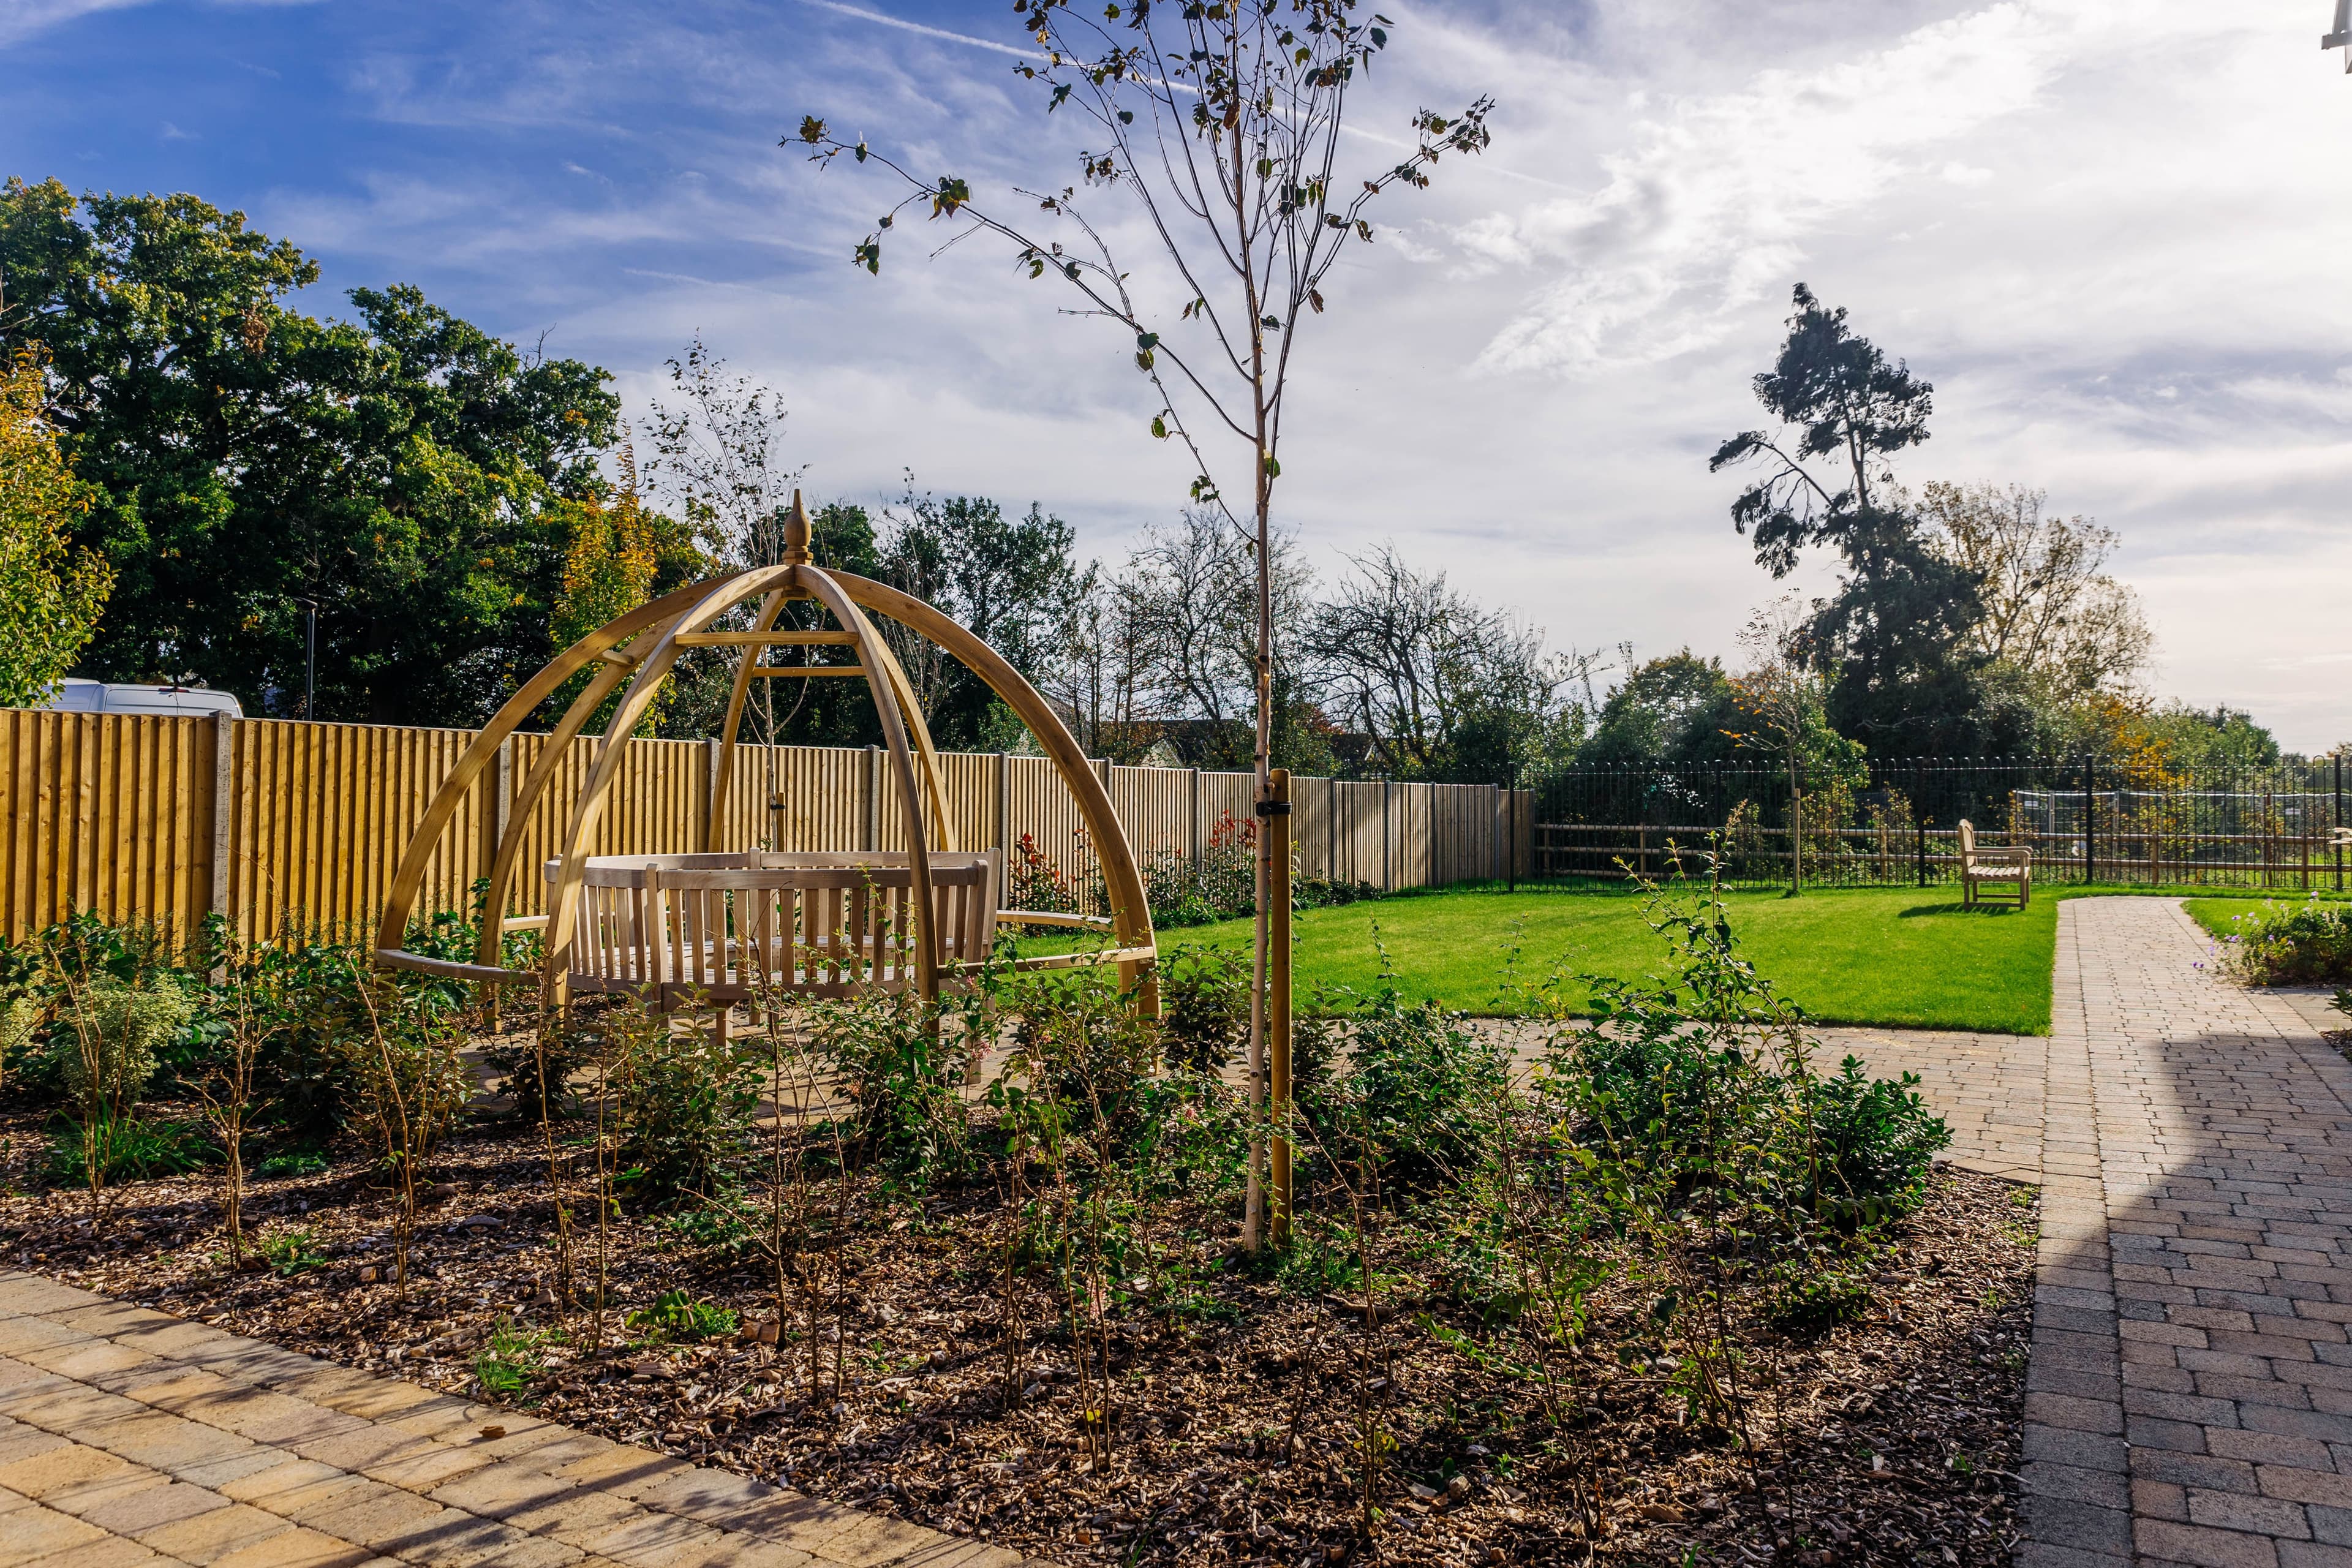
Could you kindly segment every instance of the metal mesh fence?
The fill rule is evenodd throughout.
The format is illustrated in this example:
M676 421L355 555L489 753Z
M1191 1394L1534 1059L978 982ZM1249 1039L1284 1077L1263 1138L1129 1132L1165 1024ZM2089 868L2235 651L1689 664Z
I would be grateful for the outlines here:
M2330 757L2258 769L2159 773L2078 758L1873 763L1859 778L1791 782L1785 769L1766 765L1622 765L1573 769L1554 776L1537 793L1530 872L1538 879L1660 873L1675 850L1713 849L1730 881L1930 885L1958 875L1958 824L1968 820L1983 846L2030 847L2037 881L2341 889L2347 852L2337 830L2347 825L2342 759Z

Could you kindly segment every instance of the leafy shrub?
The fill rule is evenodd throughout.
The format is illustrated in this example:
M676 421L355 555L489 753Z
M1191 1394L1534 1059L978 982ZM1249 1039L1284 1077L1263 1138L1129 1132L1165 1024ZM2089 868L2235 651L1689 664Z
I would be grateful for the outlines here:
M730 1193L740 1185L753 1139L761 1086L757 1061L750 1052L697 1023L681 1028L658 1021L625 1057L617 1085L617 1116L624 1183L635 1193L663 1207Z
M1389 1179L1412 1185L1455 1175L1477 1163L1493 1126L1495 1108L1507 1097L1510 1080L1510 1052L1497 1038L1463 1026L1462 1016L1446 1014L1434 1001L1410 1002L1387 981L1366 995L1334 988L1322 998L1338 1008L1349 1047L1347 1069L1325 1094L1300 1102L1309 1116L1326 1121L1325 1142L1336 1158L1353 1159L1367 1152L1388 1171Z
M143 1097L158 1068L158 1047L185 1030L194 1016L193 1002L172 977L161 976L126 982L109 973L97 976L85 990L72 994L73 1027L58 1063L58 1079L67 1095L79 1103L99 1102L128 1110Z
M812 1005L809 1015L815 1056L837 1074L843 1089L855 1104L851 1135L862 1151L889 1173L916 1185L965 1171L969 1164L967 1119L960 1090L972 1047L970 1037L981 1020L962 1011L968 1003L952 997L933 1008L910 992L873 992Z
M1836 1077L1814 1080L1811 1089L1811 1115L1821 1173L1816 1183L1827 1199L1909 1210L1923 1198L1934 1156L1951 1144L1948 1127L1927 1110L1917 1090L1918 1077L1906 1072L1899 1080L1866 1078L1862 1062L1848 1055Z
M2222 972L2243 984L2253 985L2340 984L2352 979L2352 908L2322 903L2315 899L2297 908L2269 901L2261 909L2233 917L2233 931L2218 943Z
M730 1258L750 1250L755 1240L754 1226L760 1212L746 1200L732 1198L673 1213L665 1216L660 1225L673 1244L697 1251L710 1253Z
M1142 1126L1145 1091L1160 1056L1157 1026L1140 1018L1132 994L1120 988L1115 969L1090 967L1047 973L1022 987L1015 1037L1022 1058L1006 1070L1026 1077L1076 1118L1081 1129L1109 1145L1131 1138Z
M1250 1013L1250 959L1232 950L1183 946L1164 958L1159 969L1163 1014L1160 1033L1164 1058L1170 1066L1216 1075L1231 1063L1247 1042Z
M310 1150L291 1150L267 1156L257 1166L257 1174L264 1179L295 1177L323 1173L329 1167L329 1162L323 1153Z
M1948 1127L1926 1110L1910 1075L1898 1081L1869 1079L1859 1061L1847 1057L1838 1075L1825 1079L1813 1070L1802 1012L1779 995L1744 958L1720 903L1686 904L1652 889L1650 923L1670 943L1677 972L1664 980L1635 982L1588 975L1590 1022L1555 1037L1548 1061L1549 1086L1581 1126L1583 1138L1664 1184L1670 1203L1702 1186L1744 1196L1789 1224L1800 1214L1848 1223L1878 1219L1914 1208L1924 1195L1931 1160L1951 1142Z
M482 1059L500 1077L493 1090L509 1097L509 1117L535 1124L543 1113L551 1121L566 1120L578 1112L577 1099L571 1083L573 1075L594 1061L593 1025L579 1016L593 1016L588 1008L578 1008L575 1017L544 1022L538 1027L504 1036L483 1046Z

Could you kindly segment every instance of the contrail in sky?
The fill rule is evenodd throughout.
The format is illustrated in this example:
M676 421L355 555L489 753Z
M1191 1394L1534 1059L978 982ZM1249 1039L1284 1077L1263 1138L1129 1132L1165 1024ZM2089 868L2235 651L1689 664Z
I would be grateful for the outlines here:
M988 39L921 24L834 0L802 0L803 4L858 19L927 37L957 43L1023 59L1038 58L1034 54ZM1380 144L1411 152L1416 143L1371 132L1353 123L1342 123L1341 132ZM1570 189L1557 183L1480 160L1472 166L1552 189ZM1173 84L1179 91L1192 91L1179 84Z

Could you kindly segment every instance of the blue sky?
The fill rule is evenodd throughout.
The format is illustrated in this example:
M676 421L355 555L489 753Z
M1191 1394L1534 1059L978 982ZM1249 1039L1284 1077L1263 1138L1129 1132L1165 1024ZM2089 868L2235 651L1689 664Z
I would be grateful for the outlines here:
M1729 481L1705 473L1705 453L1755 416L1745 383L1768 360L1798 278L1937 384L1937 434L1903 477L2028 483L2123 533L2119 572L2141 590L2158 628L2161 692L2250 707L2301 748L2350 738L2352 537L2344 524L2352 465L2352 193L2341 176L2352 84L2315 47L2326 0L1748 0L1391 4L1396 43L1358 109L1366 128L1399 135L1412 108L1496 95L1493 153L1391 205L1382 240L1347 265L1299 378L1282 502L1321 570L1383 542L1547 629L1556 645L1734 653L1747 611L1776 591L1728 528ZM890 193L870 172L814 170L775 142L806 110L983 187L1067 183L1074 127L1047 123L1000 47L1021 43L1003 3L518 4L13 0L0 9L7 172L89 188L192 190L308 248L325 268L309 309L333 313L344 288L406 280L491 330L608 366L636 411L690 334L782 390L789 454L818 495L888 500L909 467L922 487L1045 502L1104 555L1181 503L1189 470L1142 432L1154 406L1112 343L971 245L929 259L921 230L899 230L878 279L847 262Z

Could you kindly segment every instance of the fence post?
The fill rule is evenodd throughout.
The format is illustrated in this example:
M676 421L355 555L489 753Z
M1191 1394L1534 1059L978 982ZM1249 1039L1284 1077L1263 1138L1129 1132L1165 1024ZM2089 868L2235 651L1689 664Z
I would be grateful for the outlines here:
M2095 762L2086 752L2083 759L2084 848L2084 884L2088 885L2095 880L2095 796L2094 791L2094 776Z
M1204 880L1202 865L1203 832L1201 779L1201 770L1196 767L1188 770L1188 853L1192 877L1196 896L1202 894Z
M718 736L706 737L702 759L702 815L700 847L706 854L719 850L719 802L718 798L721 742Z
M486 804L487 850L482 868L484 875L488 874L498 849L504 842L509 825L513 795L512 783L513 737L509 735L500 742L488 773L490 797ZM486 918L503 919L506 911L502 909L486 912Z
M1009 857L1011 848L1009 755L1000 751L996 755L994 842L996 847Z
M2333 801L2332 826L2339 830L2344 827L2343 795L2344 758L2340 751L2334 756ZM2344 851L2340 831L2332 837L2336 840L2334 851L2334 888L2338 893L2344 889Z
M225 710L213 714L212 845L207 910L231 921L231 902L234 888L231 859L236 804L236 783L234 761L234 730L236 721Z
M1507 872L1507 891L1515 893L1518 864L1518 837L1517 833L1518 795L1517 784L1517 765L1515 761L1508 764L1505 798L1507 822L1505 829L1505 858Z
M1382 780L1382 883L1384 890L1394 891L1394 878L1391 832L1393 785L1392 781L1384 776Z
M1340 839L1339 823L1341 795L1339 782L1335 778L1325 778L1327 819L1326 845L1327 859L1325 869L1327 880L1334 884L1341 882L1339 850Z
M1440 868L1439 793L1443 786L1433 784L1424 786L1427 790L1428 850L1427 886L1433 888L1441 885Z
M1924 768L1914 763L1914 797L1912 805L1912 815L1914 818L1917 883L1922 890L1928 886L1927 843L1927 819L1924 810Z
M866 747L863 784L864 804L864 851L878 853L880 824L879 777L879 746L870 744Z

